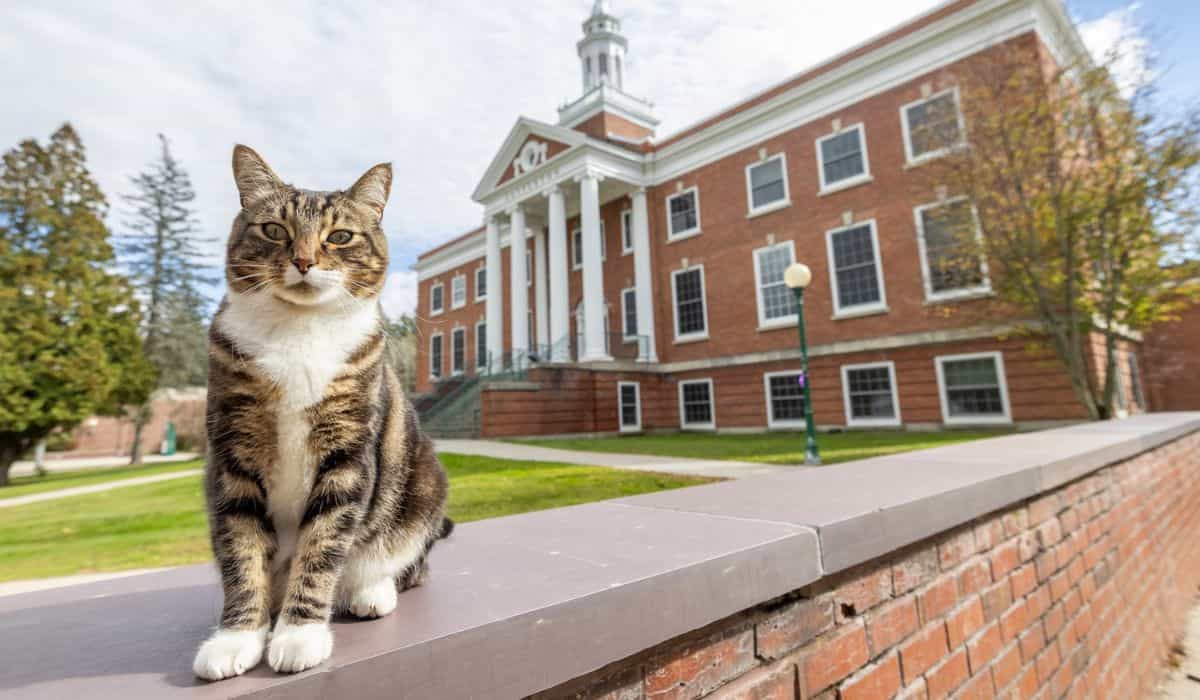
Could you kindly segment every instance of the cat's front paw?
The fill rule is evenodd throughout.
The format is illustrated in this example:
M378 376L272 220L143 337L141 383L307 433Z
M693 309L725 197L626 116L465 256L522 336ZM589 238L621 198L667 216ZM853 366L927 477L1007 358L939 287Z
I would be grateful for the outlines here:
M391 577L380 582L362 589L356 593L349 607L349 612L357 618L375 618L384 616L392 612L397 607L397 594L395 581Z
M313 623L294 625L279 622L275 628L268 650L268 663L275 671L289 673L303 671L321 663L331 655L333 639L328 625L323 623Z
M260 662L265 644L267 632L267 626L257 630L242 630L220 629L201 645L194 660L193 669L196 676L205 680L214 681L242 674L256 666Z

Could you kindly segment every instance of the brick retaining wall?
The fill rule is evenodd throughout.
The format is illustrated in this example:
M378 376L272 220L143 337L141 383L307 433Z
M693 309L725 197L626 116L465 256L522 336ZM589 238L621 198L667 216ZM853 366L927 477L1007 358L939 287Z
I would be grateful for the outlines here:
M1193 435L1098 471L1042 495L836 575L633 656L600 671L539 694L535 698L675 699L709 698L859 700L890 698L1142 698L1153 692L1200 582L1200 436Z

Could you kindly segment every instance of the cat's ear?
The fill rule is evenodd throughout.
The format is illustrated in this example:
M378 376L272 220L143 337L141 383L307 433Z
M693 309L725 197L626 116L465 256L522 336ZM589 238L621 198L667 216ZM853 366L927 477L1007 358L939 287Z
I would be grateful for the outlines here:
M256 201L286 186L259 154L249 147L239 144L234 147L232 160L233 174L239 193L240 201L243 208Z
M390 163L381 163L373 167L360 177L357 181L348 191L349 197L369 207L381 218L389 195L392 179L392 168Z

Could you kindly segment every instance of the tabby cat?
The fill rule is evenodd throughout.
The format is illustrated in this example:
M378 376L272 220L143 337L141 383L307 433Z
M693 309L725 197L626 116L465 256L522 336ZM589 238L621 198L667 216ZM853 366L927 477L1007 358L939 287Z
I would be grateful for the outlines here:
M227 246L226 278L228 291L211 325L207 425L211 451L205 477L212 546L223 583L224 601L219 629L200 647L192 667L196 675L210 681L238 675L256 666L264 654L275 671L296 672L318 665L332 654L331 616L337 610L363 619L386 615L396 607L398 592L422 582L431 545L454 526L444 515L448 478L390 366L383 361L385 334L378 300L389 264L381 219L391 184L390 164L375 165L346 191L313 192L286 185L253 149L238 145L233 152L233 170L241 204Z

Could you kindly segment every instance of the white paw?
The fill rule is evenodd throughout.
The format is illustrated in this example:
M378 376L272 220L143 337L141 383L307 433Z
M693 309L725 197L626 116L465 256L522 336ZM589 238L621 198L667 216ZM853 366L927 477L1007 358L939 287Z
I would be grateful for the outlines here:
M389 577L375 584L359 590L354 596L348 610L355 616L361 618L373 618L385 616L393 611L397 604L397 595L395 581Z
M276 672L299 672L320 664L331 655L333 641L332 634L327 624L315 623L293 625L280 622L276 626L268 649L268 663Z
M203 679L214 681L242 674L256 666L261 660L267 633L267 626L257 630L239 630L219 629L200 646L193 664L193 670L196 676Z

